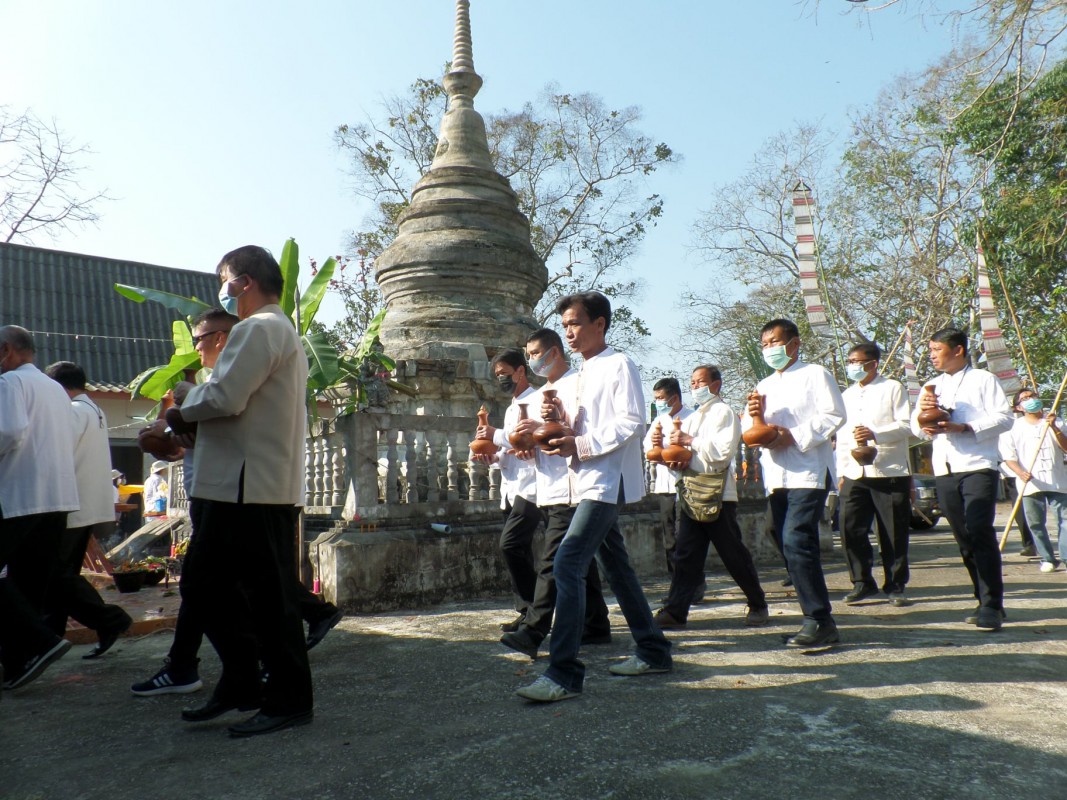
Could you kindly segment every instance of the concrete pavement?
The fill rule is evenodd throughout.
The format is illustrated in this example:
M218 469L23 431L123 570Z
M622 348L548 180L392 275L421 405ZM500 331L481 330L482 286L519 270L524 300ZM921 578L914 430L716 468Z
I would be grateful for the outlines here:
M135 699L127 687L156 671L172 637L165 631L122 640L102 660L81 661L81 645L26 688L4 693L0 708L0 799L87 798L483 798L804 798L851 799L1062 797L1067 780L1067 571L1044 574L1010 547L1005 559L1008 622L1000 633L984 633L961 620L975 604L952 538L942 524L932 533L913 534L912 606L895 609L881 599L852 608L838 602L849 586L839 548L825 564L843 644L828 652L811 656L784 649L780 638L800 625L794 596L780 586L782 568L760 570L771 601L771 625L761 629L743 628L744 599L721 572L711 575L712 601L693 610L688 630L671 633L676 666L671 674L629 678L610 676L607 667L632 649L623 619L612 605L615 643L585 649L588 677L583 696L548 706L529 705L512 694L544 668L498 645L498 623L512 616L505 599L454 604L417 611L347 617L311 655L316 691L316 720L311 726L248 740L229 740L225 727L247 715L229 715L199 726L181 723L179 710L206 700L207 694ZM202 675L211 687L219 671L213 650L203 647ZM664 594L665 582L645 583L652 601Z

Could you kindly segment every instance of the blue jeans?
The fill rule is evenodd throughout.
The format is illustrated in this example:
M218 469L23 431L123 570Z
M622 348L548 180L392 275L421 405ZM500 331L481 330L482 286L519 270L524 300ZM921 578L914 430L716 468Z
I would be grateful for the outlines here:
M820 624L832 622L830 601L822 568L819 541L819 524L828 492L826 489L774 489L768 499L773 518L775 535L785 558L788 572L794 584L798 600L805 618Z
M1056 517L1059 553L1062 560L1067 554L1067 494L1058 492L1039 492L1024 496L1022 503L1025 518L1032 534L1035 547L1042 562L1057 563L1051 540L1046 525L1046 506L1052 509Z
M566 534L555 556L556 607L550 647L550 663L545 675L571 692L581 692L586 668L578 657L586 613L586 576L594 556L617 599L636 644L636 656L655 667L671 666L670 644L654 621L649 605L630 562L618 523L619 503L582 500L578 505Z

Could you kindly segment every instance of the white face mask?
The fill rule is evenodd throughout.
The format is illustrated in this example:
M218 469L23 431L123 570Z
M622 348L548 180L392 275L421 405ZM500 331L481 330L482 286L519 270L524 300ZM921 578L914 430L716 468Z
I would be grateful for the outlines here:
M529 360L530 369L537 375L541 377L547 377L552 370L552 364L555 359L551 359L551 350L544 354L539 358Z
M708 402L712 399L713 395L709 387L705 385L702 385L690 390L695 402L699 405L702 405Z

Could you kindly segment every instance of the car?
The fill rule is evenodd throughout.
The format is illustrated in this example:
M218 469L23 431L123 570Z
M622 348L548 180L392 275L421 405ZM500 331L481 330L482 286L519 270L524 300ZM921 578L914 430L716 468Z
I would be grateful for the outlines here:
M916 474L912 476L911 503L911 528L918 530L928 530L934 527L942 515L937 496L934 475Z

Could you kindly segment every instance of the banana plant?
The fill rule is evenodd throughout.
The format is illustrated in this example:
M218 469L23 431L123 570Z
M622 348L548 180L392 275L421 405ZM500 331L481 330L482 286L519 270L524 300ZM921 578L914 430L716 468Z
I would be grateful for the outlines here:
M282 270L284 282L279 304L296 326L309 361L308 391L310 397L317 396L325 389L345 379L351 367L343 367L337 352L324 333L310 329L336 268L336 261L331 257L321 265L302 294L299 289L299 249L294 239L290 238L283 247L279 265ZM154 289L115 283L114 288L119 294L135 302L157 302L182 314L186 320L175 320L172 326L174 352L167 364L151 366L131 381L127 388L134 396L139 395L158 401L191 371L200 371L202 365L192 343L192 322L199 314L216 306L193 297L186 297Z

